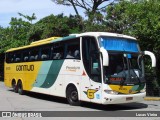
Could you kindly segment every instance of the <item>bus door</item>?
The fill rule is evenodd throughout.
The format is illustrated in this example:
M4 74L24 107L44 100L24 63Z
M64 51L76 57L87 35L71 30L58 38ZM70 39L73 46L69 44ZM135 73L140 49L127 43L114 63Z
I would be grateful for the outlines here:
M85 84L83 85L85 86L81 85L81 91L85 92L86 96L84 101L88 101L92 102L101 103L101 88L102 84L101 79L101 64L100 55L98 51L98 46L95 38L87 36L82 38L82 56L83 64L86 74L83 78L84 81L80 84Z
M90 81L91 85L90 90L90 96L91 102L97 103L101 103L102 97L102 79L101 75L102 77L101 72L102 74L101 70L102 72L101 67L102 69L101 65L102 59L101 60L100 55L97 51L92 53L91 52L90 63L90 70L91 74Z

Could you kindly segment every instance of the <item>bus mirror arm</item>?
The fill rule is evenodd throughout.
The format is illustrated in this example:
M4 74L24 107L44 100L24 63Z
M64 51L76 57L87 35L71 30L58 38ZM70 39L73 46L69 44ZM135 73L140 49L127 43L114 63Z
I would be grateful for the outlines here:
M144 51L144 55L146 55L150 56L150 57L152 61L152 67L156 67L156 58L154 54L152 52L148 51Z
M103 62L103 66L109 66L109 56L107 50L106 50L102 47L101 46L100 51L102 54L103 59L102 57Z

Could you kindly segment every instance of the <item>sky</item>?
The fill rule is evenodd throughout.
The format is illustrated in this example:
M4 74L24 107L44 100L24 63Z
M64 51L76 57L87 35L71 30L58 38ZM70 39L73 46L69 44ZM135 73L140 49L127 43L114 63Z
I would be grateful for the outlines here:
M71 14L74 15L75 15L75 13L74 8L61 5L57 5L50 0L0 0L0 26L5 27L9 26L9 23L11 19L11 17L15 17L19 18L19 17L18 13L22 13L22 14L31 16L34 12L37 19L37 20L33 22L35 22L47 16L52 14L57 15L63 13L67 16ZM80 14L83 14L83 11L81 11Z

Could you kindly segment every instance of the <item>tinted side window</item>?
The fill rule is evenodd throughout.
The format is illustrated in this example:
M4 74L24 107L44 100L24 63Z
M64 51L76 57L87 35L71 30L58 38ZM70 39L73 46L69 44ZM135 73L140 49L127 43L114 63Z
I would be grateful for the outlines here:
M13 51L15 52L6 53L6 61L7 63L11 63L22 62L22 55L20 51Z
M41 49L41 60L49 60L51 55L51 50L49 46L47 46Z
M24 52L23 50L23 62L25 62L29 61L29 50L25 50Z
M34 61L38 60L39 56L39 52L38 48L34 48L30 50L28 51L30 51L29 54L29 61Z
M78 38L70 40L65 43L65 58L68 59L80 59L80 38Z
M90 53L93 51L98 51L98 47L96 41L94 37L83 37L82 40L82 51L83 55L82 53L83 59L85 61L89 60L90 56Z
M97 43L94 37L83 37L82 40L82 50L83 62L85 69L87 73L92 79L93 80L97 82L97 81L100 82L101 78L96 76L97 75L93 75L93 70L92 72L93 67L96 67L94 66L100 63L94 61L97 61L99 58L95 55L93 54L97 52L98 52L98 48ZM99 73L98 76L100 76Z
M14 57L14 62L21 62L22 60L21 52L15 52Z
M60 42L56 43L54 43L51 50L52 50L52 59L63 59L64 57L64 45Z
M6 62L8 63L10 63L14 62L14 54L12 53L6 53Z
M90 55L92 51L94 51L98 50L97 44L94 37L83 37L82 40L82 53L84 65L87 71L88 71L88 75L90 72L89 71L89 67Z

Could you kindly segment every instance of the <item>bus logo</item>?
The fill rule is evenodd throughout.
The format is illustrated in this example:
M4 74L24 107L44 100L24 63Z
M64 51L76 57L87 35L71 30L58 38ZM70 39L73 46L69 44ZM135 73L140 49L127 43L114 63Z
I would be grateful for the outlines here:
M93 89L88 89L87 92L87 97L90 99L94 99L95 95L94 94L98 91Z
M16 71L34 71L34 65L17 65L16 67Z

